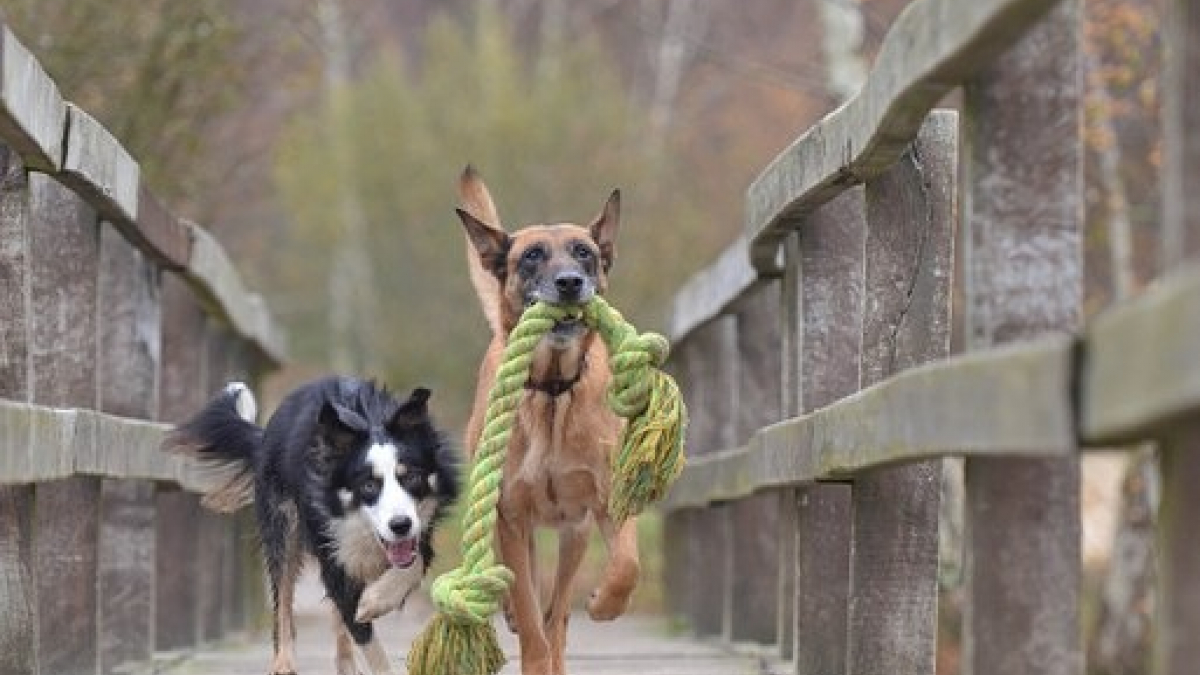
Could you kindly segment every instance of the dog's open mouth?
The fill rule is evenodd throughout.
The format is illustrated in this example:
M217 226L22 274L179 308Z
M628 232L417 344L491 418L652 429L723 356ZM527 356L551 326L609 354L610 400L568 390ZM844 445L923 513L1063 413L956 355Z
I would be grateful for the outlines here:
M407 537L393 542L381 542L384 548L387 559L390 565L399 568L410 568L417 559L418 551L417 539L414 537Z

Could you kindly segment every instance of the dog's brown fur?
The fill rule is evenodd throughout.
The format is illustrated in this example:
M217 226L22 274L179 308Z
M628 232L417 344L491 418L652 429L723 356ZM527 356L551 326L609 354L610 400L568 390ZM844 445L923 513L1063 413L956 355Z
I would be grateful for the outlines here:
M609 548L609 560L600 585L586 605L593 620L612 620L624 612L639 575L635 519L615 524L606 511L611 482L610 458L624 424L605 403L610 378L607 349L595 333L579 324L551 332L535 349L527 390L520 404L506 460L499 509L498 541L501 560L516 573L507 608L511 626L518 634L523 675L563 675L566 634L572 585L586 549L592 522L598 526ZM586 289L575 300L586 303L587 290L603 293L615 254L615 238L619 223L619 193L614 191L600 216L587 229L574 224L536 225L505 234L486 185L470 166L460 179L461 217L468 236L468 261L471 277L493 335L480 369L473 411L467 427L466 444L472 453L479 440L489 393L507 340L531 294L529 250L537 248L543 288L531 293L548 301L571 302L572 297L548 297L565 287L572 296L577 283ZM558 566L548 607L542 612L537 591L533 532L536 527L552 527L559 531Z

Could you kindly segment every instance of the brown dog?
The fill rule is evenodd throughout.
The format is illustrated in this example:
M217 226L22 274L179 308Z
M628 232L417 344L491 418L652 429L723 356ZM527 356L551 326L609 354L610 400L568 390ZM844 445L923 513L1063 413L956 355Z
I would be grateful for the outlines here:
M586 606L594 620L612 620L624 612L639 575L635 519L615 524L606 510L611 484L610 456L616 449L623 423L605 402L610 376L607 350L598 335L578 320L558 323L537 346L507 453L499 507L498 538L500 559L516 574L508 605L509 624L518 634L523 675L564 675L564 652L573 581L584 555L593 522L599 527L610 553L603 579ZM507 339L525 307L539 300L560 305L581 305L606 289L608 273L615 259L615 239L619 225L620 194L614 190L597 219L587 228L572 224L536 225L508 234L501 227L490 192L469 165L459 180L463 209L457 210L467 233L470 275L494 335L480 368L473 410L465 437L471 453L479 442L487 401ZM559 534L558 566L549 603L543 612L536 586L534 528L553 527Z

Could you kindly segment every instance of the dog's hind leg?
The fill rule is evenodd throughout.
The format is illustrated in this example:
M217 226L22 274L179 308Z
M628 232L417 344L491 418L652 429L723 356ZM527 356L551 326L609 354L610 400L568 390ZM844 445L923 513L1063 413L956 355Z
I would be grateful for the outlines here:
M559 548L556 575L548 609L545 616L545 628L550 647L552 671L556 675L565 675L565 654L567 630L573 584L586 551L590 529L590 523L585 521L582 525L568 525L559 529Z
M260 502L258 511L263 550L271 586L273 606L273 633L274 653L271 669L272 675L295 674L294 648L295 632L293 613L295 586L303 560L299 544L295 509L284 504Z
M640 572L638 553L636 519L632 517L617 527L606 514L597 514L597 521L609 550L608 561L600 584L588 601L587 608L592 620L603 621L615 619L626 611L633 591L637 585Z

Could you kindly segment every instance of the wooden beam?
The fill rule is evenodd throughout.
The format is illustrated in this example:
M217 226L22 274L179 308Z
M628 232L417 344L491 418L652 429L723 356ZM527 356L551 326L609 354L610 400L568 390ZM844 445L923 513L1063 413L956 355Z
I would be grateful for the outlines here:
M964 355L907 371L822 409L763 428L743 447L691 460L662 505L668 509L701 506L710 501L728 501L758 490L849 479L862 470L946 456L989 457L1019 456L1068 457L1076 452L1071 393L1074 344L1070 337L1051 337L1025 344Z
M750 292L759 275L750 265L747 240L739 238L722 252L712 264L694 275L683 284L672 300L668 325L668 337L672 340L682 339L702 324L717 317L739 298Z
M1114 445L1158 436L1196 414L1200 407L1200 368L1196 367L1196 345L1200 343L1200 266L1191 265L1160 281L1132 299L1100 314L1086 330L1082 352L1080 425L1083 442L1096 445Z
M893 165L915 137L927 113L950 91L989 64L1057 4L1054 0L916 0L896 20L886 36L868 78L857 96L813 126L772 161L748 189L746 200L746 236L749 241L751 263L762 275L777 275L778 246L789 231L803 227L805 215L854 184L860 183Z
M286 353L285 337L274 322L264 301L259 295L249 292L243 283L241 277L223 249L213 236L198 226L191 225L191 245L190 258L182 276L209 310L231 327L234 332L251 342L275 365L282 364Z
M66 105L55 84L25 46L20 43L7 25L0 25L0 136L23 157L24 163L30 168L53 173L62 165L62 146L67 119Z

